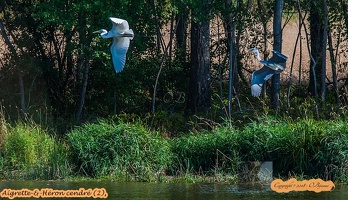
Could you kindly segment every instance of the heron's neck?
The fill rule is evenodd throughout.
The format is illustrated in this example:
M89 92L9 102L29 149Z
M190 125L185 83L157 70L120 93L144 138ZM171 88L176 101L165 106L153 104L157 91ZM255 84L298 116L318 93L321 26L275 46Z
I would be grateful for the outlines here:
M256 50L256 56L259 61L261 61L260 55L258 50L257 52Z

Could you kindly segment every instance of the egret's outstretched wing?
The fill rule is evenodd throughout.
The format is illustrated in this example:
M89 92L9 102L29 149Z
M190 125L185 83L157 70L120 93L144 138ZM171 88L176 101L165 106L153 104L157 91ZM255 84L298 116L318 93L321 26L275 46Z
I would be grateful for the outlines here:
M122 19L111 17L110 18L111 22L112 20L113 25L112 30L117 32L118 33L122 33L127 30L129 30L129 25L127 21Z
M128 50L130 42L130 38L126 37L114 37L113 43L110 48L111 53L112 55L112 59L115 71L118 73L122 71L124 67L126 60L126 54Z
M258 70L253 72L252 75L251 86L251 90L252 96L256 97L260 96L262 88L262 86L265 82L266 81L272 77L275 72L275 71L266 66L263 66L262 68Z

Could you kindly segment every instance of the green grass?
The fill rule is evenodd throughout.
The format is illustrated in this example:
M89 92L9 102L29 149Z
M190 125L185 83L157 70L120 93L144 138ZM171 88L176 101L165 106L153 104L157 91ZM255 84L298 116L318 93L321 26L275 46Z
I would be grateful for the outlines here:
M2 153L0 157L0 162L2 166L0 173L0 177L7 179L29 179L33 180L40 179L62 179L72 174L69 157L69 152L67 147L63 142L58 142L55 138L48 134L48 132L36 124L30 123L26 124L19 122L14 125L6 125L6 129L3 128L2 135L3 140L0 147Z
M218 128L212 132L198 133L192 133L189 135L176 138L171 141L172 145L172 150L175 156L176 165L174 171L184 172L187 171L201 171L205 172L209 171L214 172L215 170L219 170L223 169L233 174L237 172L234 169L236 163L238 159L238 155L236 149L237 144L235 140L234 141L235 136L233 131L227 128Z
M148 121L142 122L138 119L125 122L120 119L108 120L101 120L91 123L86 123L76 127L66 134L65 141L58 140L53 133L32 122L8 124L4 119L0 117L0 178L5 179L73 179L77 177L106 178L125 181L194 182L198 181L213 182L235 182L237 178L237 162L242 161L273 161L274 177L287 177L300 176L305 179L312 178L319 178L328 179L338 182L348 182L348 121L344 119L328 120L316 120L309 118L294 120L288 117L278 118L267 116L263 116L237 127L221 124L206 130L201 129L187 133L176 134L171 139L166 132L159 132L149 128Z
M258 122L253 122L239 129L233 129L223 126L206 133L195 133L172 140L173 151L177 161L177 165L174 171L179 171L189 173L202 171L206 174L214 175L214 172L218 169L220 173L236 173L236 162L241 161L273 161L274 167L274 175L285 177L291 174L303 174L304 177L317 177L339 181L347 181L348 171L348 142L347 138L348 134L348 123L345 121L322 121L308 120L304 119L296 121L276 120L268 117Z
M146 181L155 180L159 178L171 164L172 154L170 150L170 146L168 140L164 138L157 132L149 131L145 127L138 124L115 123L111 121L104 120L100 120L95 123L88 123L76 128L66 136L70 144L74 159L79 167L79 172L87 176L97 177L98 176L114 175L117 179L125 179L141 181Z

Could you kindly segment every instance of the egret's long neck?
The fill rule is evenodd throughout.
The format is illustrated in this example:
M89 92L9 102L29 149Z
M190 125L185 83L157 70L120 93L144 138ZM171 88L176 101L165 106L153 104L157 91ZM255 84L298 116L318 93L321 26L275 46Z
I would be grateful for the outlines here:
M109 32L107 30L103 29L104 30L101 30L100 36L103 38L111 38L112 37L110 33L109 35Z

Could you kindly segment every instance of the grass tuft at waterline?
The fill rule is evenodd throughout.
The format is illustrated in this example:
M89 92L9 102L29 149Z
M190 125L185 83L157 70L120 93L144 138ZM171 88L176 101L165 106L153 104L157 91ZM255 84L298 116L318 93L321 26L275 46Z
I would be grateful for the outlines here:
M204 172L207 174L215 176L217 172L227 174L237 174L237 161L273 161L274 171L274 176L279 177L286 177L292 174L300 175L306 178L315 177L332 180L345 183L348 179L348 125L347 121L318 121L310 119L302 119L297 121L281 120L277 120L267 117L259 122L252 122L239 129L232 129L228 126L221 126L211 131L196 133L174 139L171 142L176 161L176 171L185 172Z
M0 145L1 152L0 159L0 164L1 168L0 173L0 177L6 179L21 179L32 180L43 179L47 180L52 179L62 179L72 175L71 161L69 159L69 150L65 143L59 141L47 133L49 132L36 124L30 123L25 124L21 122L19 122L14 125L2 124L2 141Z
M172 153L168 139L164 138L157 132L150 131L138 123L132 124L120 122L116 123L106 120L99 120L98 122L92 123L88 123L76 128L67 135L67 139L71 145L71 149L75 160L79 166L79 173L88 176L96 177L101 176L112 175L119 179L143 181L148 181L155 180L162 176L171 164L172 158Z
M102 178L109 178L120 181L150 181L169 182L178 181L193 182L197 181L220 182L235 182L237 175L237 163L241 161L273 161L274 177L288 177L298 176L302 178L320 178L337 182L348 182L348 121L343 119L327 120L276 118L266 116L245 125L237 127L221 124L211 130L193 131L187 134L179 134L171 138L165 133L150 130L146 124L139 121L126 122L101 119L93 122L83 124L72 129L66 136L64 140L53 137L54 134L34 123L1 124L0 161L0 179L73 179L77 177Z

